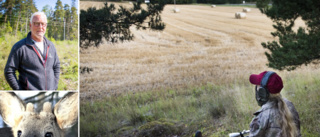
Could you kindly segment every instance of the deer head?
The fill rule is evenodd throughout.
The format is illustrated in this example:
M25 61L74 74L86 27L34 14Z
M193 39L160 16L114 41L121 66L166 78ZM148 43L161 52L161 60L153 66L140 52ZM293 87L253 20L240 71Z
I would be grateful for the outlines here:
M51 107L51 103L48 102L44 103L42 111L39 113L34 112L34 108L33 104L29 103L26 106L24 103L15 93L11 92L0 92L0 113L5 123L12 127L12 132L15 137L63 137L65 130L76 124L78 117L78 93L74 92L73 93L69 93L65 96L55 105L53 111Z

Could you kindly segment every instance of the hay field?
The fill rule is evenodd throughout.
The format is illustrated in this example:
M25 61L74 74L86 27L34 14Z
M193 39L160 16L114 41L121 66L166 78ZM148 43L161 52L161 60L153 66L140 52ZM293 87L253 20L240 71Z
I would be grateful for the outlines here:
M243 7L222 7L211 8L210 6L190 5L177 5L181 13L173 13L174 5L167 5L162 13L162 18L166 25L165 30L161 32L145 30L146 31L132 29L135 36L134 41L114 44L102 44L97 48L90 48L86 50L82 50L80 54L80 65L94 68L92 73L81 74L80 82L81 98L96 98L124 92L151 91L167 89L178 89L204 85L208 83L216 85L241 81L246 82L250 73L259 73L264 70L273 70L266 66L267 60L264 54L266 50L261 46L261 42L276 40L269 34L274 31L271 20L261 13L258 9L254 8L248 13L246 19L235 19L234 12L242 11ZM86 2L80 1L80 8L85 9L92 7L102 8L104 2ZM298 73L304 71L315 70L311 67L303 67L294 72L277 72L286 77L289 73ZM302 21L298 19L296 26L304 25ZM127 2L122 5L130 6Z

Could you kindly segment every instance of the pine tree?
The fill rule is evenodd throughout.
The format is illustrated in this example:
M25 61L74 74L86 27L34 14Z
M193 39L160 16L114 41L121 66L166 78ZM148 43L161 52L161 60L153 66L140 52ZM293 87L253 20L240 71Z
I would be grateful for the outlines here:
M35 5L35 2L32 0L26 0L26 10L27 18L29 18L30 20L31 15L35 12L39 11L38 10Z
M3 18L3 22L7 22L9 19L9 23L12 16L12 12L15 6L15 0L6 0L5 2L4 0L4 4L3 2L1 6L3 9L4 14Z
M70 31L70 40L78 39L78 17L77 10L75 2L77 0L72 0L71 10Z
M49 38L53 37L53 33L54 34L52 31L54 27L50 24L54 24L51 22L53 22L53 18L54 12L51 6L49 5L45 5L42 10L42 12L44 12L46 14L47 18L47 26L46 37Z
M57 39L62 40L63 38L63 28L64 14L64 10L62 4L63 3L59 0L57 0L56 6L55 7L54 16L54 20L53 24L50 24L53 26L53 30L52 30L54 33L53 37L57 40ZM61 26L63 27L60 27Z
M257 5L262 13L267 15L275 24L272 26L277 30L271 33L273 37L278 38L280 42L274 41L265 43L263 41L262 46L270 51L265 53L269 61L268 66L279 70L293 70L302 65L306 65L310 63L319 63L320 55L320 4L319 0L271 0L272 6L268 5L270 1L268 0L258 0ZM301 27L296 31L292 29L294 25L295 20L300 17L305 23L307 27Z
M22 33L23 28L27 33L27 27L29 23L29 21L28 23L30 17L33 12L37 11L35 4L32 0L7 0L1 3L0 1L0 12L4 13L3 14L3 15L0 19L1 22L0 23L4 23L6 24L2 27L8 27L7 22L10 22L10 27L14 30L14 34L17 35L19 28Z
M65 20L64 21L66 25L65 28L65 37L67 40L71 38L68 37L70 36L69 32L70 34L70 29L71 25L70 27L71 21L71 13L70 6L67 4L65 4L64 9L64 14L65 12L64 18Z
M24 1L26 2L25 6L26 5L25 15L26 25L29 26L31 16L33 13L38 11L38 10L35 5L35 2L32 0L28 0Z
M23 16L23 14L22 14L26 8L26 6L24 2L24 0L16 0L15 6L13 10L13 16L15 17L13 21L13 24L12 25L15 30L15 34L13 35L17 36L17 34L19 26L20 26L21 29L22 27L21 23L22 24L23 24L22 20Z
M114 4L110 4L106 3L104 8L98 10L95 8L90 8L86 11L81 9L80 18L80 48L86 48L90 46L98 46L104 37L107 41L113 43L119 42L127 40L132 40L134 37L129 28L133 25L138 29L143 29L162 30L165 28L165 24L162 22L160 14L166 4L163 0L158 3L155 1L150 1L151 3L147 5L147 10L141 8L141 2L134 3L133 8L127 9L122 6L117 10Z
M49 5L45 5L41 11L45 13L47 17L48 22L52 20L53 20L54 14L54 12L51 6Z

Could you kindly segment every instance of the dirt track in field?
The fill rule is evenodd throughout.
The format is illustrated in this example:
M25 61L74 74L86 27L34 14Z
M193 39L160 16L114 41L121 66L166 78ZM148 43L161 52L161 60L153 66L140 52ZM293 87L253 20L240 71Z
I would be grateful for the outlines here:
M101 44L99 48L91 48L87 50L82 50L80 57L81 66L87 66L93 68L93 72L89 74L82 74L80 80L80 85L81 97L90 98L94 98L122 92L153 91L153 90L186 88L206 84L222 84L235 82L235 80L241 80L245 81L251 73L258 73L264 70L271 70L266 67L267 60L264 54L266 50L262 48L261 42L265 42L275 40L270 34L274 30L272 27L272 21L255 8L251 8L252 12L247 13L247 19L234 19L235 12L242 11L243 7L220 7L212 8L208 6L188 5L178 5L180 13L173 13L174 5L167 5L162 14L163 21L166 23L166 29L162 32L151 31L133 30L135 36L134 41L115 44ZM102 8L103 2L80 2L80 8L85 9L89 7L93 7ZM295 25L304 25L300 19ZM129 4L123 4L129 6Z

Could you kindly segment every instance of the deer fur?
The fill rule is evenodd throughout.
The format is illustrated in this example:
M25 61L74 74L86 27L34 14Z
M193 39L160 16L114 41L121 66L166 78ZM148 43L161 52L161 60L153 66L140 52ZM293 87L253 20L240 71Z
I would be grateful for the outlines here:
M71 92L69 93L61 99L59 101L54 107L54 109L51 108L51 103L48 102L44 103L42 111L38 113L34 111L34 107L32 103L28 103L26 106L24 103L14 92L0 92L0 113L5 123L12 127L12 132L14 137L64 137L65 130L71 127L78 122L78 92Z

